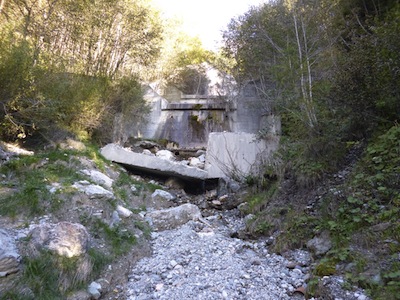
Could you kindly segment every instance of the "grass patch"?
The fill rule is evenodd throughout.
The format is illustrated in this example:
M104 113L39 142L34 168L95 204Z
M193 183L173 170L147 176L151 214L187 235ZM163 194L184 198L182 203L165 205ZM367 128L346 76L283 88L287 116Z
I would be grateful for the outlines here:
M91 230L98 235L103 236L103 240L109 245L113 255L116 257L120 256L129 252L132 248L137 242L136 238L133 233L126 229L119 226L110 227L110 226L99 219L95 219L93 224L91 226Z
M57 193L50 193L49 189L52 183L59 183L61 187L70 186L73 182L83 179L83 175L77 172L73 164L69 155L63 155L66 154L53 152L36 156L27 157L23 157L9 161L0 168L0 172L7 178L7 185L13 187L15 191L0 198L0 214L7 216L14 217L18 214L27 215L32 217L37 216L47 211L56 211L62 206L62 201L58 198Z
M41 251L35 257L27 256L23 257L23 264L24 268L22 271L21 277L14 289L10 291L0 299L41 299L45 300L60 299L65 299L70 292L76 290L81 289L86 286L89 280L93 278L93 273L94 259L89 255L81 257L69 258L59 256L53 254L48 251ZM29 293L25 292L29 289Z
M318 224L318 220L316 217L308 215L302 212L298 212L292 209L290 209L284 217L281 230L283 233L278 236L272 248L272 250L278 253L282 253L289 249L300 249L304 248L308 240L309 240L313 237L315 233L315 229Z

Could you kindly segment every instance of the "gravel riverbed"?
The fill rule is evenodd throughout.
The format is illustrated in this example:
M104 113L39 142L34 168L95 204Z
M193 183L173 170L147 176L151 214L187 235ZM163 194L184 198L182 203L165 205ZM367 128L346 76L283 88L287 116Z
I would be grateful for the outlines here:
M288 268L289 261L281 256L269 253L265 242L261 240L255 241L244 241L230 236L244 226L242 219L238 216L238 211L220 212L201 221L191 221L176 229L152 233L153 255L139 261L132 271L126 291L126 298L132 300L159 299L247 299L305 299L296 289L304 286L308 268L298 265Z

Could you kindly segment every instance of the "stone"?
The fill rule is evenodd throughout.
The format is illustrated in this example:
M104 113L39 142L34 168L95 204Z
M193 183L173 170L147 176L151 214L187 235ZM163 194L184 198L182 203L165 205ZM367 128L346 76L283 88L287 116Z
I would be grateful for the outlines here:
M110 227L113 227L118 225L121 221L121 219L119 213L117 211L113 211L111 218L110 225Z
M89 243L89 236L88 232L84 226L77 223L61 222L56 224L46 223L41 224L34 228L30 233L31 240L30 241L31 245L38 250L42 249L46 249L60 256L64 256L69 258L83 255L87 251Z
M217 198L218 194L217 190L215 189L211 190L206 191L206 199L208 200L212 200Z
M86 291L78 291L73 293L66 298L68 300L89 300L91 299L91 295Z
M218 179L218 195L221 196L232 193L235 193L239 191L240 189L240 184L232 179L228 177L222 177Z
M148 218L150 222L153 226L156 231L160 231L165 230L177 228L177 227L186 223L191 220L199 220L202 216L200 210L197 206L189 203L188 203L175 207L163 210L157 210L146 214L146 218Z
M328 252L332 247L332 243L328 231L323 231L320 235L315 237L307 242L306 246L309 249L313 252L316 257L320 256Z
M160 201L164 200L168 201L172 201L176 199L176 196L175 196L168 192L163 190L157 189L156 189L151 196L152 200L155 201Z
M119 216L123 217L124 218L128 218L132 216L133 214L134 213L130 210L120 205L118 205L116 209L117 213L118 211Z
M198 157L198 158L201 163L205 163L206 159L206 154L204 154L206 153L202 154L199 156Z
M171 151L167 150L160 150L156 152L156 156L162 159L167 160L173 161L176 160L175 156Z
M218 198L218 199L221 203L224 202L228 201L229 200L229 196L228 195L224 195Z
M89 170L85 169L80 172L90 177L95 183L106 186L106 187L111 188L113 183L113 181L111 178L104 174L99 171L95 170Z
M382 232L388 229L391 225L391 223L389 222L383 222L385 223L380 223L373 226L371 226L370 230L374 231L375 232Z
M212 203L213 206L220 206L223 204L218 200L213 200Z
M101 154L106 158L117 163L123 164L140 171L145 171L154 173L154 174L179 177L183 179L196 180L205 180L207 177L207 172L201 169L185 165L157 157L148 156L140 153L136 153L123 148L116 144L109 144L101 149Z
M101 297L101 293L102 287L100 283L94 281L88 286L88 290L87 290L89 294L90 294L93 299L99 299Z
M114 198L114 194L113 193L98 185L90 184L90 182L89 182L85 180L77 182L76 182L71 186L83 192L89 196L89 197L94 198L99 197Z
M204 168L204 163L199 160L201 159L194 157L193 157L189 159L189 165L195 167L200 168Z
M18 272L21 259L16 247L14 239L10 236L6 230L0 229L0 277L4 277L11 274Z
M199 151L198 149L194 155L196 157L204 156L205 159L206 152L205 150L199 149Z
M150 150L146 149L145 149L141 152L145 155L152 156L155 156Z

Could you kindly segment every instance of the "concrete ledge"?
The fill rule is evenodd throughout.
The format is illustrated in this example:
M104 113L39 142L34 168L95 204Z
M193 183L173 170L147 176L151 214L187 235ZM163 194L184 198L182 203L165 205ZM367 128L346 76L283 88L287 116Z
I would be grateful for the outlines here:
M106 159L135 168L139 170L165 175L180 177L186 180L203 180L207 179L207 172L201 169L184 165L156 157L130 151L116 144L109 144L101 149L101 153Z

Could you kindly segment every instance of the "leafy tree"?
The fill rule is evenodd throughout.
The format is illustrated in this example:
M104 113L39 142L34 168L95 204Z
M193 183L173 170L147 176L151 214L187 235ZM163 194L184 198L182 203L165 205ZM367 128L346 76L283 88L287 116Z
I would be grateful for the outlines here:
M157 80L161 86L165 86L169 84L173 84L183 91L188 94L196 94L201 86L203 86L206 81L204 70L200 66L203 62L212 63L215 61L215 54L208 50L204 49L200 40L198 37L192 37L180 31L179 27L179 23L173 20L169 20L166 24L165 37L160 56L155 73L149 80Z
M310 135L318 133L317 106L313 91L318 88L318 81L331 63L328 54L331 50L332 39L327 32L330 24L325 21L327 15L333 11L334 5L328 6L325 1L276 1L254 9L228 24L228 30L224 33L225 45L225 53L235 59L237 63L237 73L240 81L255 80L260 82L259 91L266 101L273 104L280 113L289 112L292 118L298 119L307 129ZM321 63L321 58L325 58L324 64Z
M378 1L380 9L372 11L374 15L367 15L370 10L365 10L360 20L359 13L349 17L356 19L357 24L352 31L344 36L343 53L335 70L334 86L331 97L344 123L343 134L349 139L357 139L369 136L378 125L390 126L399 118L400 112L400 76L399 72L400 52L400 39L398 33L400 29L400 4L383 8L384 1ZM353 8L356 12L368 6L363 6Z
M334 111L327 99L332 72L332 67L336 62L336 50L335 45L337 34L329 17L337 12L336 2L308 0L286 1L282 0L268 3L250 10L244 15L236 19L232 20L224 34L225 44L225 53L236 61L234 73L240 82L245 83L251 81L257 83L259 95L264 99L266 113L272 112L280 115L282 120L283 137L287 137L287 158L291 160L291 166L299 172L307 175L302 177L319 177L326 165L326 154L331 152L335 131L335 126L331 119L327 121Z
M135 82L139 81L136 74L140 69L153 63L159 53L159 42L161 38L161 27L157 14L143 1L120 0L116 1L102 0L94 2L90 0L68 1L9 0L2 7L0 18L0 79L2 83L0 87L0 121L2 125L0 134L11 139L17 135L22 138L35 132L48 133L54 132L53 127L81 134L85 132L89 134L100 126L103 115L113 106L117 105L110 95L115 92L114 87L120 79L122 82L127 75ZM131 100L141 103L141 99L135 98Z

